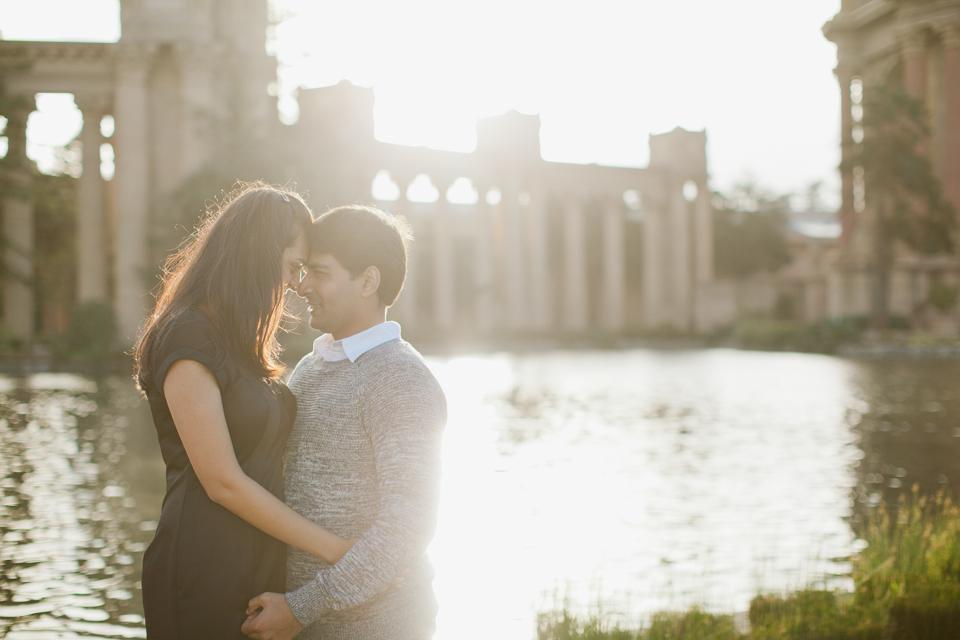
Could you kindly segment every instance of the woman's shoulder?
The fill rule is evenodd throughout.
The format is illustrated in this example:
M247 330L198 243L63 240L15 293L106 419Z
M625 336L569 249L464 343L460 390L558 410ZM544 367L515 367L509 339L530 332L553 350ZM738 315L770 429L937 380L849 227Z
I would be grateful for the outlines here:
M224 352L217 337L217 333L212 321L200 310L195 308L188 308L169 318L157 338L154 362L156 367L154 378L157 387L161 389L167 372L174 362L183 359L194 360L201 363L215 374L222 387L226 382Z

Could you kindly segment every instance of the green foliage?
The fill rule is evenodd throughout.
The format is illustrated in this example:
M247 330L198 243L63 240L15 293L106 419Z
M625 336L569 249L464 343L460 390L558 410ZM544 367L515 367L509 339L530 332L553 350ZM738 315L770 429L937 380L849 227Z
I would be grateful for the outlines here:
M862 128L864 132L863 143L853 146L841 169L849 174L862 169L867 200L874 223L871 227L876 284L873 305L873 323L879 330L887 327L890 271L895 258L894 245L898 241L918 252L928 254L954 252L954 234L957 224L955 211L943 192L942 185L923 146L928 139L927 115L920 100L895 88L884 86L869 86L864 92Z
M916 487L909 497L902 496L896 508L879 507L859 532L867 546L851 559L854 594L808 589L785 594L757 595L749 606L750 634L739 634L732 616L707 614L696 606L685 612L662 612L654 615L648 628L632 633L604 623L597 616L584 623L569 615L566 609L558 613L541 615L538 619L538 640L807 640L956 640L960 631L960 508L945 492L931 498L921 497Z
M942 312L947 312L955 307L958 297L958 292L957 288L944 283L938 283L930 289L927 299L928 303L936 309Z
M34 205L36 235L35 242L35 285L38 291L37 302L41 316L49 322L62 318L62 325L42 327L49 332L63 331L76 299L76 266L77 262L76 211L77 180L68 175L53 176L36 174L31 185L30 198Z
M924 253L952 252L954 247L953 231L956 227L956 216L952 206L944 195L941 183L928 156L919 149L928 138L927 115L920 100L897 89L881 85L868 87L864 91L863 142L854 148L849 168L863 167L867 197L874 202L884 241L899 240L915 250Z
M908 500L904 495L895 509L882 508L867 522L861 535L869 544L856 558L853 567L853 576L856 586L856 599L862 603L878 603L889 607L898 597L912 597L923 590L960 585L960 508L944 492L932 498L919 496L916 486Z
M650 625L643 636L647 640L739 640L742 636L736 628L733 617L729 615L715 615L706 612L697 607L693 607L687 612L660 612L654 615Z
M789 350L814 353L836 353L842 346L859 342L868 323L865 318L825 319L817 322L806 324L799 321L759 318L743 318L733 326L732 336L737 345L744 348L766 350Z
M910 593L894 601L891 607L889 620L890 636L891 640L913 640L920 637L926 640L955 640L960 630L960 584L941 584L913 589Z
M714 221L715 264L718 276L742 278L758 272L776 270L789 263L791 259L786 239L789 205L788 196L775 196L750 184L736 186L729 194L715 194L714 201L715 210Z
M537 634L538 640L634 640L638 637L636 633L620 629L618 624L611 626L604 623L600 616L592 616L586 622L582 622L569 614L565 606L561 611L547 614L539 614L537 622Z
M79 355L91 357L100 357L112 354L117 348L118 329L116 319L112 308L107 304L95 302L89 302L78 305L75 309L67 338L67 343L71 352Z
M822 590L806 589L783 596L775 594L756 596L751 603L749 613L751 628L750 640L885 640L885 620L882 612L872 611L873 615L865 615L863 610L841 602L836 593Z

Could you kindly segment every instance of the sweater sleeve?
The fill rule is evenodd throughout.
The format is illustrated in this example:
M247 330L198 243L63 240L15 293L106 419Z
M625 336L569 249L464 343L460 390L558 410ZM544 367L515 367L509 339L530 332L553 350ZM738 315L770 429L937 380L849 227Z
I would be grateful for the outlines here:
M307 627L328 611L347 609L367 601L387 586L391 580L414 565L423 555L435 532L439 499L440 463L440 435L446 420L446 405L442 390L423 362L411 359L364 369L360 377L361 417L371 442L376 467L379 507L374 523L339 562L318 572L314 580L286 596L290 608L302 625Z

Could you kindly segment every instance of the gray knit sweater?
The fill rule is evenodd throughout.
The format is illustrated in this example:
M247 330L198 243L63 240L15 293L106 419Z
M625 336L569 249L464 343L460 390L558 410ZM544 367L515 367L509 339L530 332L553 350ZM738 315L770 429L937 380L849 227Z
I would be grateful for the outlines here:
M361 539L335 566L294 548L289 548L287 571L287 601L298 620L306 627L298 638L332 640L409 640L431 629L438 609L431 585L433 570L424 552L435 532L439 493L441 432L447 418L444 393L416 350L399 338L370 349L355 361L326 362L312 352L298 364L288 384L298 399L298 415L288 442L285 463L286 501L294 510L342 537ZM380 593L395 576L412 569L403 584Z

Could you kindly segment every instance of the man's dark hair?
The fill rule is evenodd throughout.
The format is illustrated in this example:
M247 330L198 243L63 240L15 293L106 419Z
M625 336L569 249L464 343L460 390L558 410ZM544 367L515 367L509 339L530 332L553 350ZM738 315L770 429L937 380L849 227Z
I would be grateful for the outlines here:
M348 205L333 209L320 216L313 224L310 238L311 252L332 256L355 278L372 265L380 271L379 300L383 305L389 307L397 300L405 280L407 265L407 245L412 239L412 233L409 225L403 217L388 213L374 207L358 205Z

